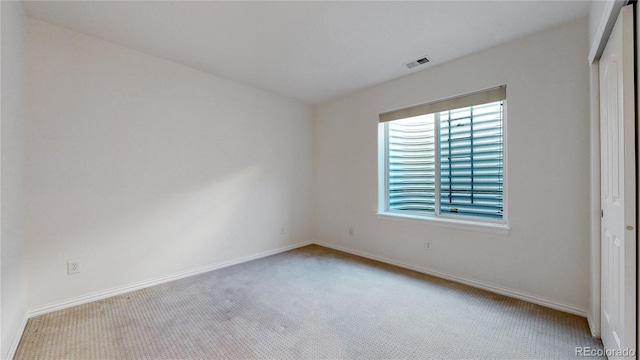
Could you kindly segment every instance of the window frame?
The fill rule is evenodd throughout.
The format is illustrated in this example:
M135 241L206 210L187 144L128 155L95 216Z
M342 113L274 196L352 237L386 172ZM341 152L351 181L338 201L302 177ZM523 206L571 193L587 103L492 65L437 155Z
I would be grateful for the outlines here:
M508 155L507 138L507 100L505 95L502 108L502 180L503 184L502 195L502 219L493 219L461 215L441 214L440 209L441 186L440 177L440 121L436 119L434 132L435 144L435 198L436 204L434 214L427 214L405 210L401 211L390 209L389 200L389 158L388 154L389 148L389 132L388 123L394 120L382 120L384 116L392 112L380 114L381 119L378 126L378 177L379 183L378 190L378 209L377 216L382 219L389 220L397 220L414 223L434 225L466 230L480 231L501 234L508 234L510 230L508 219L508 174L507 159ZM501 86L442 100L398 110L406 114L415 108L428 107L432 104L455 101L455 99L471 95L480 94L501 88L506 92L506 85ZM405 116L397 119L408 118L412 116ZM435 114L433 112L423 114ZM494 101L483 102L489 103Z

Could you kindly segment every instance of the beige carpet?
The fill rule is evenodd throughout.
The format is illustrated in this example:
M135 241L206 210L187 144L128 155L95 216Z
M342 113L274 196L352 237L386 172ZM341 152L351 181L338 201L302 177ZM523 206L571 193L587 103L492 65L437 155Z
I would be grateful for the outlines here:
M590 337L586 319L484 291L313 245L284 253L29 319L16 355L16 359L288 359L349 359L551 359L574 358L576 346L602 349L601 342Z

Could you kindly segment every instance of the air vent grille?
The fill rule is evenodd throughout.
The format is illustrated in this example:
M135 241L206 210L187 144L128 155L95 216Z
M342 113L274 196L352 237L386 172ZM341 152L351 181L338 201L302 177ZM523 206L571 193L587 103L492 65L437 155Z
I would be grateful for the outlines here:
M407 68L411 69L416 67L430 62L432 60L428 57L426 56L424 57L423 57L405 64Z

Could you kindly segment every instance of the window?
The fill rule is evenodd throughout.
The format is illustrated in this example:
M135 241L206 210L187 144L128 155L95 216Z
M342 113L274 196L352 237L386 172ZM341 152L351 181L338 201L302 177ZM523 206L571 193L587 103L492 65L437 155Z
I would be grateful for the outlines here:
M435 219L445 219L464 220L473 222L505 224L504 201L504 122L506 95L506 86L458 97L380 114L381 170L381 212L390 215Z

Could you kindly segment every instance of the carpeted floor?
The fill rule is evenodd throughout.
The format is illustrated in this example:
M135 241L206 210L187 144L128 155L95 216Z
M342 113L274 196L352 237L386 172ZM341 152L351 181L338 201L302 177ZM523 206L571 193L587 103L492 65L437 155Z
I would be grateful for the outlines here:
M284 253L118 296L36 317L29 320L15 359L246 359L254 358L287 359L553 359L575 358L575 347L603 348L601 342L590 337L586 319L558 311L321 247L313 245Z

